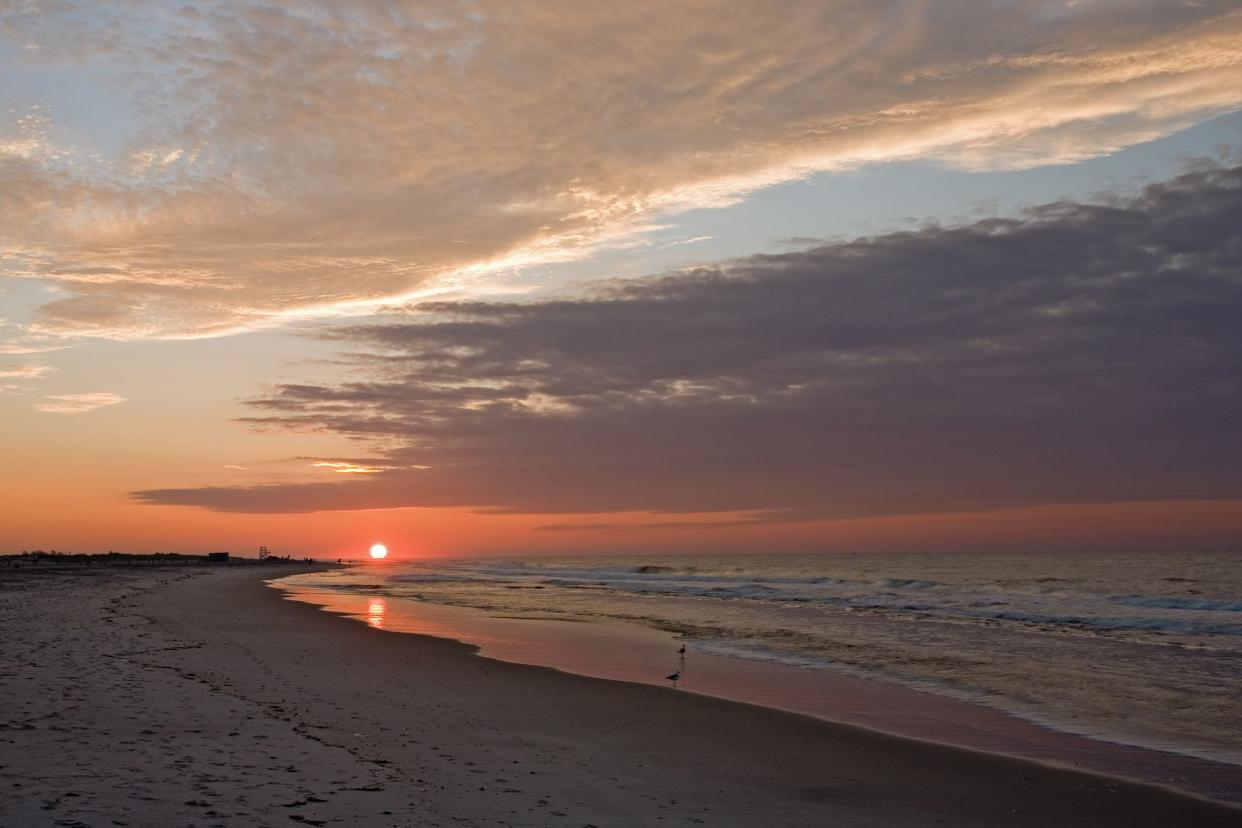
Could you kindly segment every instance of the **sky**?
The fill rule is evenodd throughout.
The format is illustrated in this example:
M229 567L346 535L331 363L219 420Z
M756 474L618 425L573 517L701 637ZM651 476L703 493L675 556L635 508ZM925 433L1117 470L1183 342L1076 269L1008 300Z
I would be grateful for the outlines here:
M351 557L382 540L396 557L540 553L1242 548L1242 290L1242 10L1234 0L1069 0L608 3L492 2L0 2L0 550L230 551Z

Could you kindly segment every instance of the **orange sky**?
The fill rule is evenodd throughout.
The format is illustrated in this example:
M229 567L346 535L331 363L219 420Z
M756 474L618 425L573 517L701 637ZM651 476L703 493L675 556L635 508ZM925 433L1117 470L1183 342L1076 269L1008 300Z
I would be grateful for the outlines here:
M0 550L207 551L351 555L382 539L397 556L552 553L985 549L1238 548L1242 542L1242 481L1223 447L1237 443L1242 400L1236 366L1238 210L1242 208L1242 16L1231 2L1144 4L1123 14L1108 4L881 4L857 0L535 7L503 2L386 9L312 2L222 11L139 3L36 5L0 11Z
M619 528L548 531L537 528L559 520L592 526L592 516L481 515L458 509L398 509L286 515L216 513L188 507L150 507L117 496L85 499L78 494L50 488L5 485L0 492L6 503L6 518L0 529L0 545L7 550L56 549L79 552L130 551L200 552L223 550L253 556L263 544L279 555L361 558L373 542L387 543L392 559L486 555L638 553L869 551L1183 550L1236 548L1230 539L1242 537L1242 501L1176 501L1089 505L1077 504L959 513L800 523L710 526L727 515L692 515L686 521L708 524L702 528L659 529L670 516L643 514L606 515L606 520Z

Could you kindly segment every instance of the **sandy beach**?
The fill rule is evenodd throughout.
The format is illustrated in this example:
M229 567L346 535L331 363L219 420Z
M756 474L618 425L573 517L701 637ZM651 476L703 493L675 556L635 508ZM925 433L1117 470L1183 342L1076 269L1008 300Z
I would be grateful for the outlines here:
M476 657L472 648L454 641L379 631L282 597L262 581L294 571L284 568L87 569L58 573L6 573L0 582L3 625L0 732L0 826L464 825L841 825L1222 826L1242 823L1242 811L1157 788L982 753L883 736L868 730L657 687L594 679Z

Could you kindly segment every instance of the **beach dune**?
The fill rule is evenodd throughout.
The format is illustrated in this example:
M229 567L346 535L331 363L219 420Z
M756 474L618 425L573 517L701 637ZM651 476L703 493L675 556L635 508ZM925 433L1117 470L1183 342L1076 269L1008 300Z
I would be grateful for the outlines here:
M75 575L6 574L3 584L3 670L0 679L0 825L504 825L627 826L664 825L1233 826L1242 822L1242 811L1153 787L881 734L795 715L651 686L599 680L479 658L467 644L379 631L282 597L261 581L293 570L246 568L216 570L101 570Z

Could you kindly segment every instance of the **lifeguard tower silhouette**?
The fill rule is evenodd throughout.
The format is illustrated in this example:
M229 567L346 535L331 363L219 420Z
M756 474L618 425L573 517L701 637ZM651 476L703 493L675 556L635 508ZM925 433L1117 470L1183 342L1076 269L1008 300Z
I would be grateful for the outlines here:
M267 560L270 556L270 552L266 546L259 546L259 560Z

